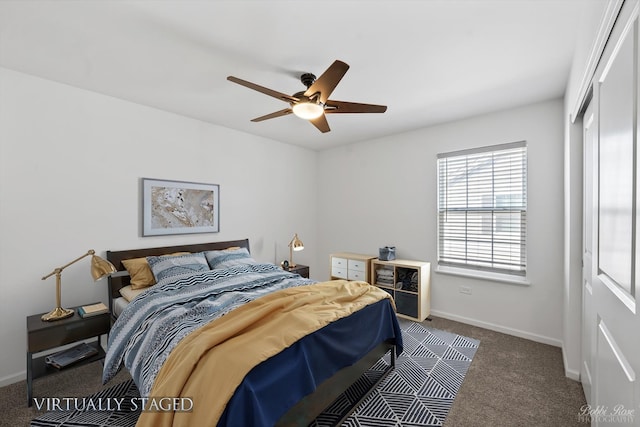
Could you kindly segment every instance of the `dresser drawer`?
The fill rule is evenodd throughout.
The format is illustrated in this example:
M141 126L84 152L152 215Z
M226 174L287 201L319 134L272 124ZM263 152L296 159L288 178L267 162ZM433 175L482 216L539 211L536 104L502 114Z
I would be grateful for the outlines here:
M334 257L332 259L332 267L338 268L342 268L347 269L348 267L348 260L344 258Z
M331 276L339 278L346 279L348 278L346 265L344 268L340 267L336 267L336 265L332 266L332 272Z
M353 260L349 259L348 262L348 269L350 273L353 270L361 272L365 272L366 270L366 264L364 261L358 260Z
M366 274L364 271L360 271L348 269L348 280L352 280L365 281L366 279Z
M369 281L371 260L376 258L373 256L347 252L336 253L330 254L331 279L341 279L363 281Z

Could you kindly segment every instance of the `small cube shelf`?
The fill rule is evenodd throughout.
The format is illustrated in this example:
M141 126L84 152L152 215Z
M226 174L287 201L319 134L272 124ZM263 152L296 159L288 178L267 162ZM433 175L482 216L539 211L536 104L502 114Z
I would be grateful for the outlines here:
M374 258L371 262L371 283L386 291L394 297L398 316L421 322L425 320L430 314L430 263L418 261L404 260L383 261Z
M334 253L330 255L330 266L331 270L330 275L331 280L340 279L365 281L370 283L370 264L371 260L375 259L375 256L343 252L338 253Z

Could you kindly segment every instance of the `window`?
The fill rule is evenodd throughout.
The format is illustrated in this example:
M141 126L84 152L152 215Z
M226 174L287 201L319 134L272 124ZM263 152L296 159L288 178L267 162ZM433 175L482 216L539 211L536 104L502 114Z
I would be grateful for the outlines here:
M527 149L525 141L467 150L438 154L438 266L468 269L519 276L526 276L526 219L527 197L526 189L527 161Z

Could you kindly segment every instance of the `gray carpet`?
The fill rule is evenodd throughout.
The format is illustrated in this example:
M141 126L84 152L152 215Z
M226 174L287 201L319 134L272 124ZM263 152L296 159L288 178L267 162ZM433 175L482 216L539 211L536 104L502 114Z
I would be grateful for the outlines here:
M583 427L590 425L577 417L581 407L586 403L580 383L565 377L561 349L551 346L442 318L433 317L433 321L424 321L423 325L477 339L482 343L475 355L443 427L511 427L515 426L532 427ZM97 362L36 380L34 384L34 397L88 396L105 388L101 383L101 364ZM46 412L26 407L26 387L25 380L0 388L0 427L28 427L31 420ZM128 374L123 371L113 380L113 384L129 380Z
M476 340L408 321L401 321L404 345L404 351L397 359L395 368L366 398L345 421L342 426L400 426L404 425L419 426L442 426L479 344ZM83 408L116 398L123 398L124 407L106 410L90 411L82 410L49 412L31 421L31 427L56 427L75 426L98 427L134 427L140 411L125 405L140 396L134 384L129 380L81 400ZM384 358L379 361L320 415L309 427L334 426L359 402L383 373L388 364Z

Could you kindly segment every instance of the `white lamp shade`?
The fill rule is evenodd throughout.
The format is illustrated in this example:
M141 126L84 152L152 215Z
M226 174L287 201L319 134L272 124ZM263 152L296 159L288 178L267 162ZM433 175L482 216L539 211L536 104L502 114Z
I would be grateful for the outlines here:
M310 102L301 102L292 106L292 110L295 115L303 119L309 120L314 119L319 117L323 114L324 110L321 104L318 104Z

